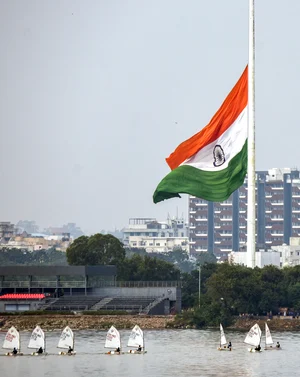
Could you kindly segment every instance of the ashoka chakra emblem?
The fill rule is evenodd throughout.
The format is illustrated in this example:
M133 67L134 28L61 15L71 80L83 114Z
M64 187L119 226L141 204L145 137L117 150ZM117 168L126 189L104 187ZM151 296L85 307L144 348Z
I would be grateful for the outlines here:
M216 145L214 148L213 153L214 160L213 165L216 167L218 167L224 164L225 162L225 154L221 146L220 145Z

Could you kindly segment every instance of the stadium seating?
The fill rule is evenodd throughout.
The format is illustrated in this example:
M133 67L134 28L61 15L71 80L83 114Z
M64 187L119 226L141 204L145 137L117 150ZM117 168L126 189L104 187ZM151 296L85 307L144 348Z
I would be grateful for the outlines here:
M88 310L94 305L102 299L104 297L94 296L86 296L82 295L78 296L73 295L71 296L63 296L59 298L53 303L46 308L47 311L51 311L78 310Z

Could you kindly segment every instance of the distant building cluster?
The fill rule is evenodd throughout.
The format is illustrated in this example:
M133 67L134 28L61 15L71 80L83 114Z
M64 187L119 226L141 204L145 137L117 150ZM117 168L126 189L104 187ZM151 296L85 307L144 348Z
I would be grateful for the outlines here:
M67 224L60 228L56 228L50 227L42 232L38 232L39 229L35 222L25 220L27 221L19 221L16 226L9 222L0 222L0 249L20 249L29 251L46 250L52 248L56 248L57 250L66 251L67 248L74 239L83 234L79 227L72 223Z
M183 218L168 218L165 222L158 221L154 218L131 218L127 227L123 229L123 242L125 246L134 249L143 249L149 253L164 253L172 251L176 248L180 248L184 251L189 252L188 225Z

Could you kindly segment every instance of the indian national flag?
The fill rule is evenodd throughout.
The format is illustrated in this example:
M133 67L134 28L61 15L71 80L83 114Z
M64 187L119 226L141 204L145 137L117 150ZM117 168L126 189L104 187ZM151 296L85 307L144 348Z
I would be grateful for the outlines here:
M159 184L153 196L154 203L174 197L180 197L179 193L186 193L210 201L220 202L225 200L238 188L243 184L247 169L247 129L248 79L248 68L247 66L242 75L208 125L199 132L179 145L176 149L166 160L172 170Z

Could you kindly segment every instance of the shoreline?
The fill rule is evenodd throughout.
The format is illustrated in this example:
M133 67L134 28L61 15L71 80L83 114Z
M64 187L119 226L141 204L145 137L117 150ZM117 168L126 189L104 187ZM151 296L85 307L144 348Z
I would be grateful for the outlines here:
M132 329L136 324L145 329L164 329L168 328L167 324L174 321L174 316L152 316L130 315L61 315L42 314L38 315L10 315L0 316L0 332L8 330L11 326L15 326L19 331L31 331L36 325L40 325L44 331L49 331L60 330L68 325L74 330L108 330L112 324L119 329Z
M137 324L144 329L152 330L175 329L192 329L197 327L181 324L177 326L175 316L157 316L135 315L62 315L40 314L38 315L10 315L0 316L0 332L6 331L13 325L21 331L31 331L36 325L40 325L45 331L59 331L63 328L68 325L75 331L82 330L108 330L112 324L119 329L130 329ZM226 327L228 330L247 331L257 322L262 330L266 321L271 331L300 331L300 319L294 318L274 318L270 320L266 319L255 319L237 318L233 324ZM217 330L220 327L208 327Z

